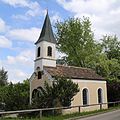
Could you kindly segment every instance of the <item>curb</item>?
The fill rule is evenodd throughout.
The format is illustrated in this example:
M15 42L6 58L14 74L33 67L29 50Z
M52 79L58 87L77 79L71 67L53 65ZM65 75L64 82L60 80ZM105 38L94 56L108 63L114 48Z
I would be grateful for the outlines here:
M105 111L97 112L99 113L93 113L92 115L92 113L88 115L79 116L71 118L65 119L66 120L76 120L89 117L92 116L103 114L109 112L115 111L119 109L120 109L120 108L116 109L109 109Z

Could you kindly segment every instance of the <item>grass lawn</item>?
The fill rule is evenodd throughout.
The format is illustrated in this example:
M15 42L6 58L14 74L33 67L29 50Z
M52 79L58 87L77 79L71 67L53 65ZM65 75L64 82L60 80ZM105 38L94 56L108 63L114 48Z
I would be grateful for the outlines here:
M80 117L82 117L94 115L106 112L118 109L120 109L120 105L119 107L114 107L104 110L105 109L101 110L97 110L89 112L77 113L62 115L56 116L42 117L42 119L41 120L63 120L71 118ZM1 120L40 120L39 118L30 118L32 119L28 118L1 118Z

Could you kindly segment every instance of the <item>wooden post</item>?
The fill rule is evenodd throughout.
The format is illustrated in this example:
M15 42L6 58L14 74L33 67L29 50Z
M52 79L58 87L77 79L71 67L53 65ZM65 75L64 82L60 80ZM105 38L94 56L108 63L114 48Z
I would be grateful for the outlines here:
M79 109L79 114L81 111L80 106L78 107Z
M55 114L55 109L53 109L52 111L53 117Z
M115 108L116 105L115 102L113 103Z
M39 115L40 119L42 119L42 110L40 110L39 113L40 117Z
M102 103L100 103L100 110L102 110Z

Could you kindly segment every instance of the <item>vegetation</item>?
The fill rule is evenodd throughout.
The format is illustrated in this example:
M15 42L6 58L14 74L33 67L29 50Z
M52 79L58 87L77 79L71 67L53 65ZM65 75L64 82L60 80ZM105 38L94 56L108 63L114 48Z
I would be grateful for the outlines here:
M9 83L8 85L0 87L0 102L5 103L5 110L15 110L26 109L28 108L29 100L29 82L30 81L26 80L22 83L19 83L15 84Z
M88 18L83 18L83 20L72 18L69 19L63 22L60 22L56 23L56 35L58 43L58 50L66 54L66 58L65 56L64 61L65 62L70 65L80 66L81 67L85 67L87 66L86 62L88 58L92 57L92 56L97 54L96 47L95 42L94 44L93 32L91 30L91 24Z
M108 97L108 101L111 102L120 101L120 81L114 81L116 80L112 81L109 80L107 84Z
M62 77L60 78L61 77L56 77L55 80L56 81L52 83L52 86L49 86L48 83L45 83L44 89L40 88L37 89L37 92L36 90L33 98L33 106L35 106L37 108L41 108L54 107L69 106L71 105L71 100L72 102L73 98L77 93L78 92L79 92L78 84L73 83L71 80L67 80L67 79Z
M8 78L7 71L3 70L5 69L3 68L1 69L0 70L0 87L3 86L7 85L8 81L7 83Z
M101 45L102 47L102 51L103 53L106 58L104 61L100 61L103 62L102 65L103 66L105 67L100 67L105 69L103 69L104 73L103 76L111 80L118 80L120 79L119 75L120 77L120 42L116 36L102 36L104 37L100 40L102 41Z
M118 36L107 36L107 35L102 37L99 42L94 39L94 35L91 29L91 23L89 19L89 18L82 17L84 18L82 19L74 18L70 18L67 20L63 22L57 22L55 28L56 26L56 31L57 47L59 51L66 54L67 55L61 58L62 59L57 60L57 63L64 64L72 65L77 66L90 68L96 71L99 75L103 76L107 81L108 79L108 86L107 84L108 90L108 101L113 101L120 100L119 92L118 92L120 89L120 57L120 40L116 37Z
M89 19L87 18L79 19L71 18L63 22L57 22L56 25L56 33L57 43L58 47L57 47L59 51L66 54L61 60L57 60L57 62L62 64L67 63L65 64L83 67L87 67L93 69L99 74L107 79L114 80L116 79L119 80L120 72L120 42L116 36L103 36L103 37L100 42L95 41L93 31L92 33L91 27L91 23Z
M107 55L108 59L113 59L113 58L118 60L120 63L120 43L117 37L115 36L103 36L102 40L101 38L102 42L102 46L106 55Z
M45 88L43 89L41 88L37 89L37 92L35 92L35 95L33 99L33 104L32 108L38 108L53 107L70 106L71 104L72 99L73 101L73 96L76 95L79 90L78 87L78 85L74 83L70 80L68 80L64 78L59 78L55 77L56 81L54 82L53 82L52 86L49 86L46 82L45 84ZM5 103L5 110L14 110L27 109L31 107L30 105L29 107L29 81L25 79L23 83L19 83L13 84L14 83L9 83L5 85L0 87L0 103Z
M119 39L115 36L107 36L107 35L102 37L99 42L94 39L94 34L91 29L91 23L89 19L84 17L83 19L74 18L70 18L67 20L63 22L57 22L56 25L56 29L57 47L59 51L66 54L63 58L57 61L58 63L72 65L82 67L86 67L90 68L94 70L100 75L107 79L108 81L107 85L108 89L108 101L115 101L120 100L120 93L119 95L120 87L120 43ZM34 92L33 96L33 102L32 104L34 108L54 107L69 106L70 106L74 96L75 95L79 92L78 85L74 83L70 80L68 80L65 78L55 78L56 80L57 81L53 82L52 86L49 86L46 82L44 88L45 89L39 88ZM0 71L0 102L4 103L6 104L5 109L6 110L12 110L27 109L29 106L29 84L28 80L26 80L22 83L12 84L14 83L8 83L7 79L8 79L7 71L5 71L3 67Z

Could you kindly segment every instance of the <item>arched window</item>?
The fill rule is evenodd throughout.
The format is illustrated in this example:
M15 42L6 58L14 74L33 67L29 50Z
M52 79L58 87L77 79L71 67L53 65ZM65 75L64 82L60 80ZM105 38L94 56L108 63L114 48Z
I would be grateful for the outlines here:
M88 103L88 89L84 88L86 89L83 89L82 93L83 97L83 105L87 105Z
M102 89L100 87L98 90L98 103L102 103Z
M41 71L38 71L38 79L41 79L42 77Z
M40 47L38 47L37 52L37 57L40 57Z
M47 56L52 56L52 47L50 46L48 46Z
M40 67L37 67L36 70L37 75L36 73L37 76L39 80L40 79L42 78L42 71L40 71Z
M43 94L43 88L42 87L38 87L38 88L33 90L32 94L32 98L40 97L41 94Z
M35 98L37 94L37 89L34 89L32 93L32 98Z
M40 94L43 94L44 92L44 91L42 87L38 87L37 89Z

